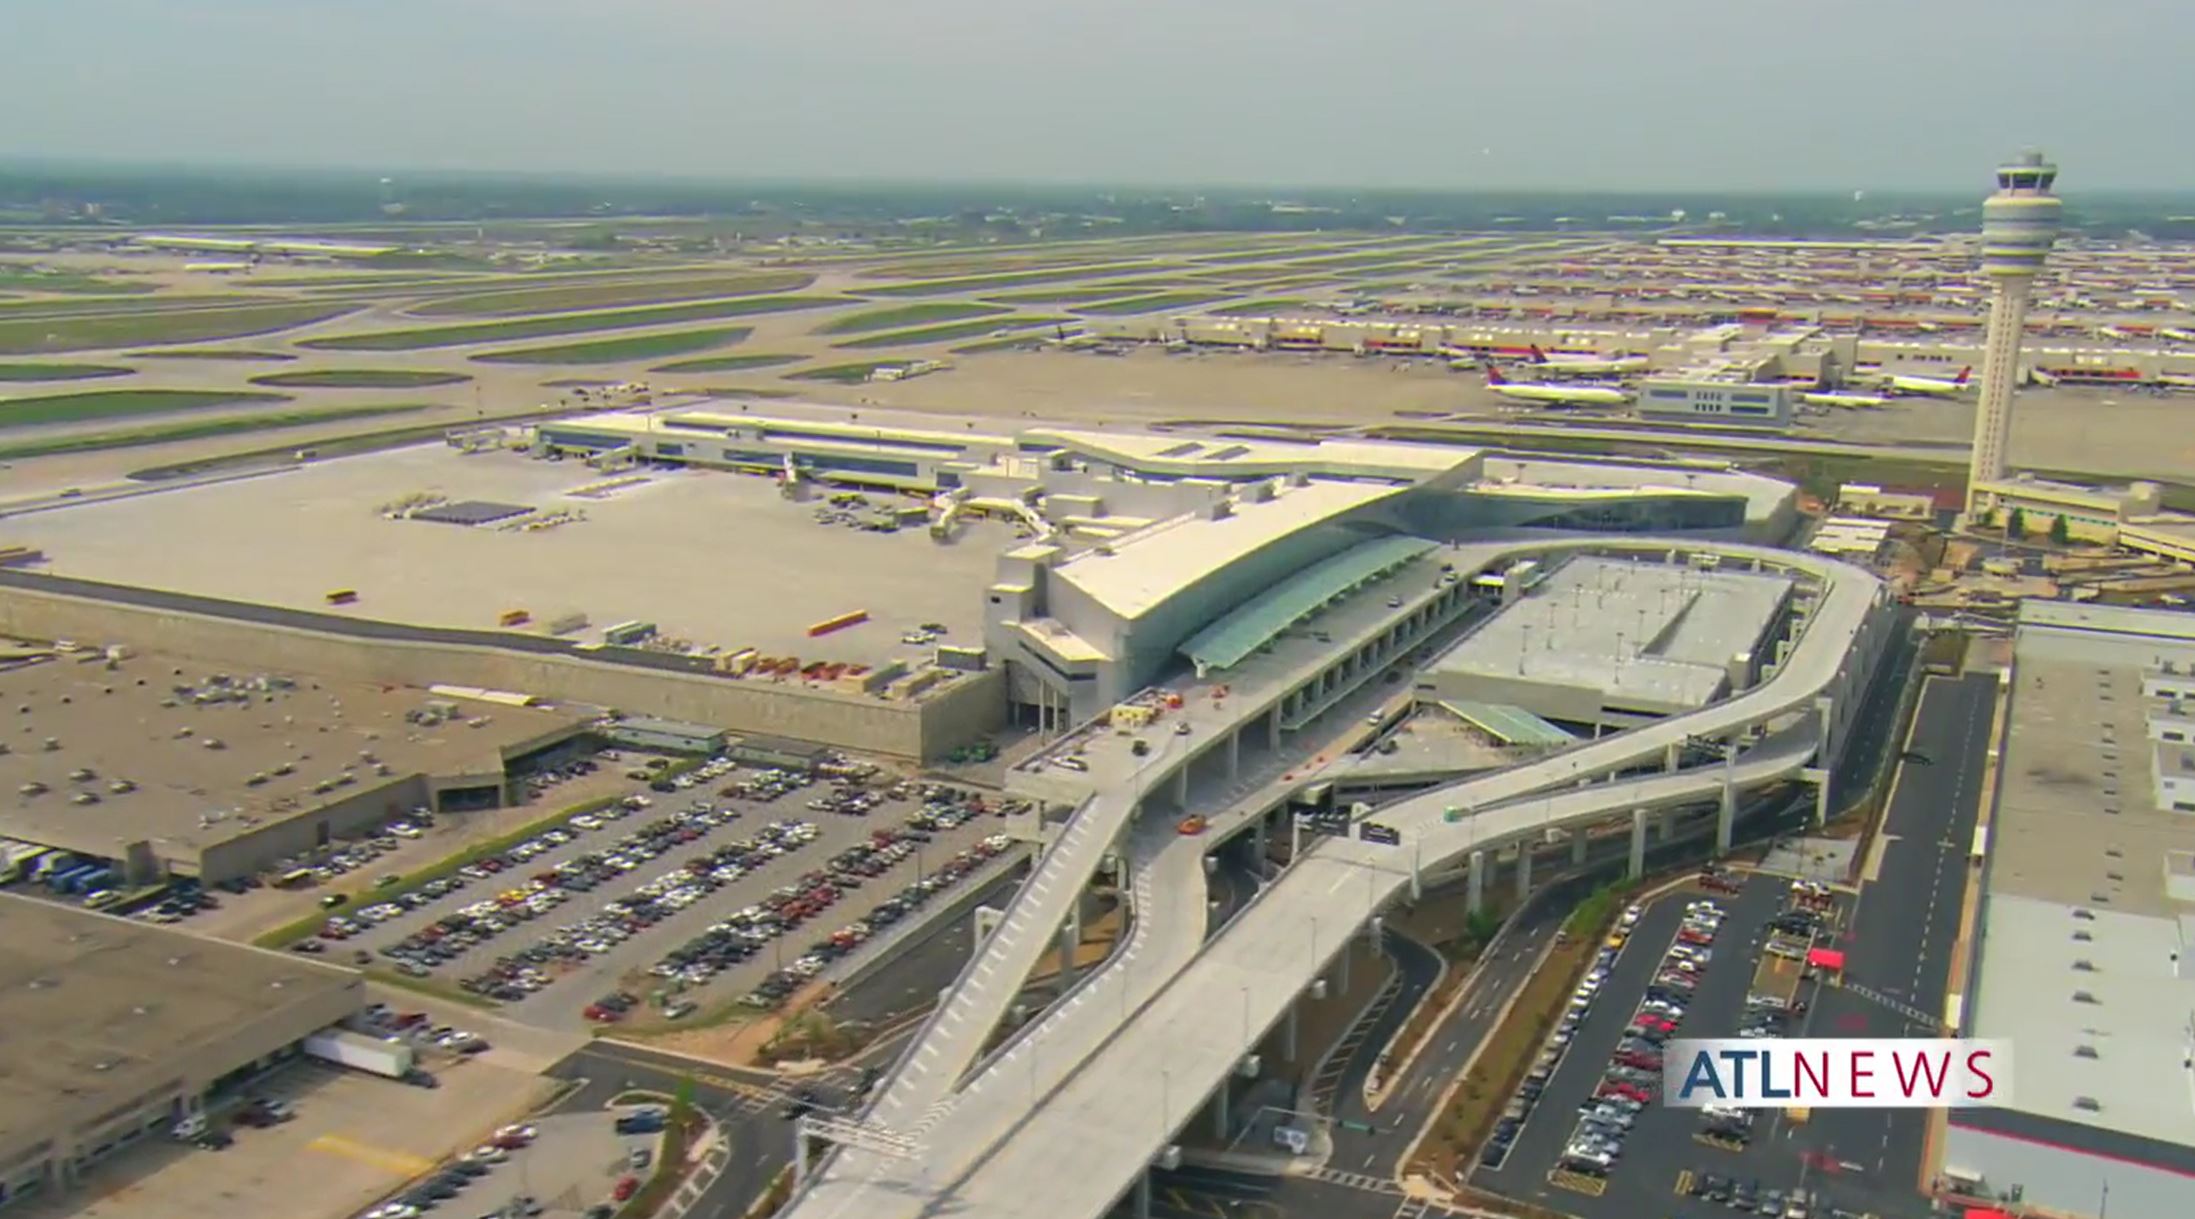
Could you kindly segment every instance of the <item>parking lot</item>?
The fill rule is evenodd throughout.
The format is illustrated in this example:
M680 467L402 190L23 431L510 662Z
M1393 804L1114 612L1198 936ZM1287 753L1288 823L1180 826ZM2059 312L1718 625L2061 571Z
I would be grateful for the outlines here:
M1692 886L1624 915L1629 924L1612 937L1542 1056L1503 1121L1506 1133L1486 1148L1474 1178L1487 1188L1595 1219L1653 1212L1679 1216L1754 1214L1790 1219L1835 1219L1839 1212L1835 1166L1818 1163L1791 1134L1804 1115L1674 1110L1661 1105L1661 1045L1673 1037L1796 1035L1819 982L1803 964L1807 946L1837 942L1845 909L1843 897L1826 889L1801 891L1781 876L1731 874L1710 891Z
M746 994L780 971L810 976L913 907L891 899L920 879L938 891L958 875L996 832L998 799L878 776L869 784L710 764L685 789L633 797L599 815L585 815L393 902L370 902L332 919L321 940L328 960L361 961L447 982L504 1002L505 1014L534 1025L573 1029L621 1018L637 996L667 989L694 1006Z
M452 1086L421 1088L305 1060L279 1069L252 1087L252 1095L283 1102L295 1112L291 1119L261 1129L235 1125L229 1112L216 1108L214 1125L234 1140L222 1150L210 1150L156 1136L95 1166L79 1188L55 1197L28 1199L8 1209L29 1219L174 1219L178 1216L220 1216L224 1219L336 1219L357 1214L454 1153L464 1151L545 1098L552 1085L536 1076L475 1061L447 1067Z

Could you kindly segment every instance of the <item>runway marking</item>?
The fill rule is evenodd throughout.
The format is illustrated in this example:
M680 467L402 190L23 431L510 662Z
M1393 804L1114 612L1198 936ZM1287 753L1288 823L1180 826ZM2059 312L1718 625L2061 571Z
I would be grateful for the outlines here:
M417 1155L373 1146L335 1134L326 1134L309 1141L306 1149L329 1153L403 1177L417 1176L433 1167L434 1161Z

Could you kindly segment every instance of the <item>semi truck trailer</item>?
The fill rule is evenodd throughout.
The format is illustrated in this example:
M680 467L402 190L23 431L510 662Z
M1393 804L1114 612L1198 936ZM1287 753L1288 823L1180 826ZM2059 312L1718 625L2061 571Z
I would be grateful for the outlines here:
M332 1029L309 1035L303 1043L304 1053L325 1061L393 1079L405 1079L411 1074L414 1064L413 1049L408 1044L385 1040L346 1030Z

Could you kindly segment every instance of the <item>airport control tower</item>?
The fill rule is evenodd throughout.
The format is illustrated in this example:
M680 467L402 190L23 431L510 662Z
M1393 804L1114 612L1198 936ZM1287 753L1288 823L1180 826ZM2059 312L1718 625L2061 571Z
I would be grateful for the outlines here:
M2051 192L2058 168L2031 151L1997 168L1997 190L1983 203L1982 267L1992 284L1990 317L1986 334L1969 479L1969 514L1982 511L1982 484L2004 479L2012 400L2029 294L2060 229L2061 201Z

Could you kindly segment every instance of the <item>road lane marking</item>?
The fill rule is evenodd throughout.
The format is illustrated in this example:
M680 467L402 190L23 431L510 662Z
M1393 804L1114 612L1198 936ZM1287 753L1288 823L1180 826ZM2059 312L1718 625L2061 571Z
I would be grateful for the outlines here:
M335 1134L323 1134L306 1144L308 1150L330 1153L402 1177L418 1176L434 1166L433 1160L408 1153L374 1146Z

